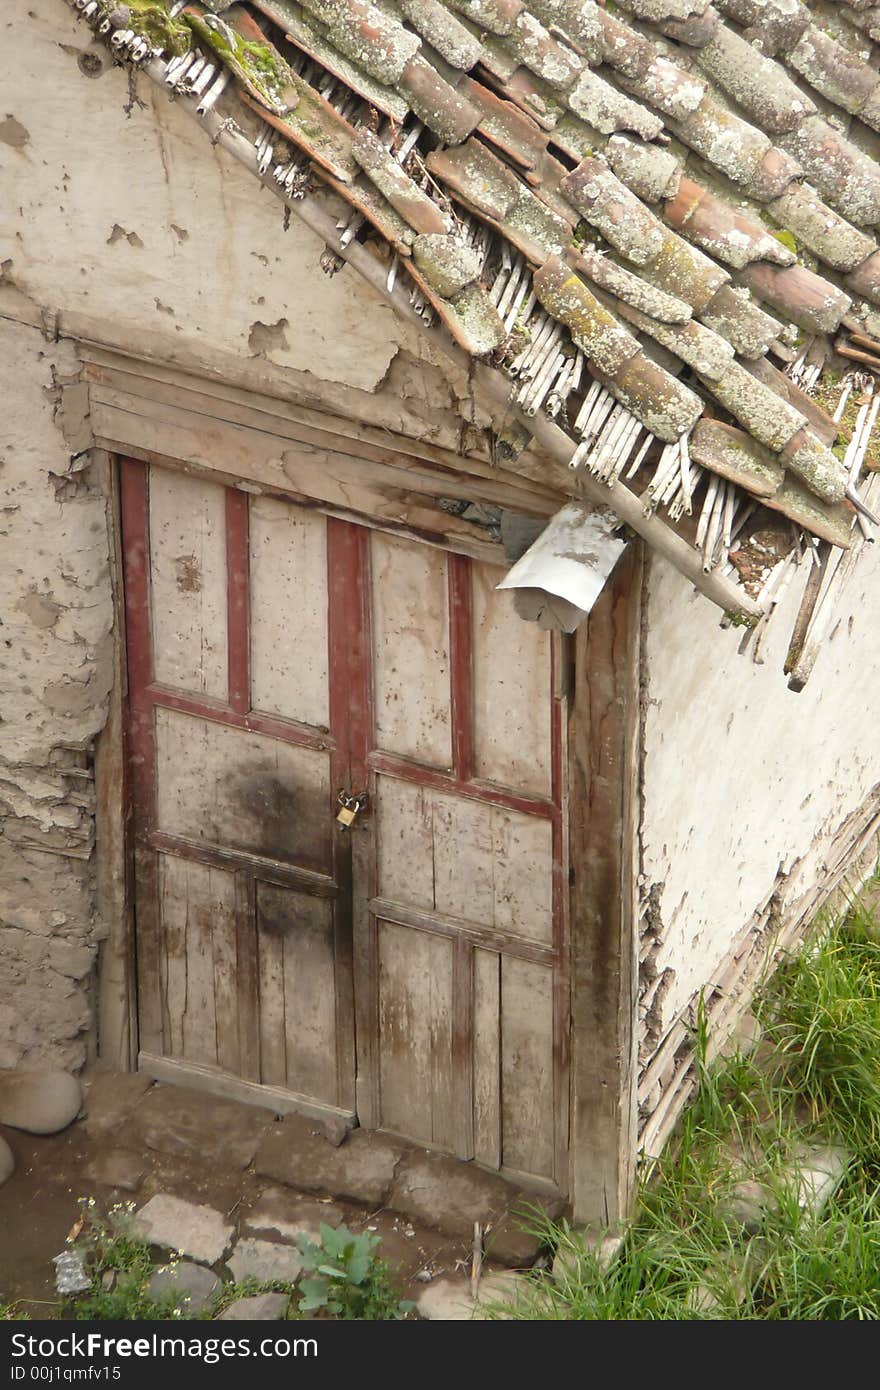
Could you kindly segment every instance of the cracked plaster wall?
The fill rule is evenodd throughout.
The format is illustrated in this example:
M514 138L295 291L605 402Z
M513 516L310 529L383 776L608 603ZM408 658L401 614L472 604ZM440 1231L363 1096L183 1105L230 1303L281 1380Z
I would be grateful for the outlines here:
M713 972L756 912L774 895L783 921L789 896L788 873L799 860L798 882L811 874L820 883L834 834L850 814L869 801L880 780L880 728L874 712L874 678L880 656L874 597L880 584L880 545L868 545L838 599L831 633L803 693L789 692L782 669L805 577L793 581L772 620L762 665L737 652L743 630L719 627L719 615L665 562L654 556L649 571L646 624L642 847L643 892L654 946L649 956L654 977L667 973L653 1026L661 1037L701 987L713 981Z
M95 916L92 853L94 839L93 742L104 721L114 665L106 501L91 475L94 464L79 451L88 443L85 393L75 382L80 365L70 344L48 344L37 330L0 320L0 398L6 402L0 431L0 1067L48 1062L76 1068L85 1058L91 1015L90 991L97 941L102 932Z
M0 176L6 213L0 220L0 278L52 312L78 312L130 332L133 347L142 331L165 335L178 352L182 344L259 359L368 392L380 387L397 355L421 360L428 372L452 384L436 388L452 407L467 387L453 367L428 362L418 334L348 268L330 278L319 269L323 244L293 214L285 232L282 205L228 155L213 146L195 122L142 74L136 83L137 100L131 107L127 72L114 67L97 80L83 78L75 60L90 38L63 0L33 0L0 16Z

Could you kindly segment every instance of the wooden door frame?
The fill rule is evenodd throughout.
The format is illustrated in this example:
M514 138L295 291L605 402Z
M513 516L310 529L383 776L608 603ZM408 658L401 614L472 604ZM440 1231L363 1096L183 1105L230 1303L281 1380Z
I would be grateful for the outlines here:
M590 614L575 634L572 710L569 731L571 978L572 1089L570 1193L575 1222L596 1231L615 1230L630 1212L635 1180L638 1063L636 1025L638 970L638 780L640 737L640 684L645 556L642 542L631 542Z
M634 1183L636 1116L635 994L637 971L637 794L641 596L644 561L642 544L633 541L590 617L574 637L573 675L567 736L563 735L563 765L567 764L564 830L570 846L570 888L563 896L570 921L570 997L561 1002L570 1018L570 1196L576 1221L595 1226L612 1226L628 1212ZM101 947L97 987L97 1065L130 1071L136 1067L134 948L128 796L125 774L124 724L127 638L124 619L117 463L111 454L105 471L116 622L115 679L110 699L110 718L98 741L96 825L99 895L109 935ZM126 455L230 483L228 471L193 465L174 448L171 435L160 450L148 449L134 436L121 440L119 428L106 443L119 456ZM364 524L382 526L382 519L363 515ZM291 488L290 501L302 503L303 495ZM513 487L509 504L515 509L519 500ZM559 679L564 679L565 662L558 660ZM569 643L556 642L560 654Z

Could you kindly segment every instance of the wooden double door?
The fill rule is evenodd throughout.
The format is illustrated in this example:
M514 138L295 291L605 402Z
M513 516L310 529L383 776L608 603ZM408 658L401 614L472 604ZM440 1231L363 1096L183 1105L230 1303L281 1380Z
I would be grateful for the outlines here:
M566 1187L568 1011L564 904L563 703L550 636L517 617L495 566L282 499L262 496L179 471L121 461L129 693L128 741L135 897L140 1066L159 1075L287 1109L327 1110L501 1170ZM366 794L366 804L348 831L337 822L339 792Z

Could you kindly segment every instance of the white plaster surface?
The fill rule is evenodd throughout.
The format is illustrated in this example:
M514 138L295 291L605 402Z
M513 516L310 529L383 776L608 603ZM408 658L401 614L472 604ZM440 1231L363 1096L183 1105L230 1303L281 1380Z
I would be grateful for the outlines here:
M837 603L837 618L804 692L789 692L783 665L806 574L794 580L773 617L762 665L737 652L743 630L719 627L720 614L662 559L651 561L647 618L647 696L642 836L645 890L658 884L663 944L656 958L657 971L672 968L676 976L663 1002L664 1029L714 971L756 910L795 861L810 854L821 874L823 845L880 781L880 725L873 710L880 644L875 598L880 586L880 545L867 546Z
M0 185L5 214L0 221L0 262L11 260L6 275L35 300L57 310L77 310L130 326L133 343L142 328L245 355L263 351L274 363L371 390L386 372L400 345L408 345L413 332L350 269L328 278L318 266L322 243L292 215L288 232L282 232L282 205L227 154L214 148L198 125L143 75L138 79L137 94L147 105L124 112L129 99L127 75L117 67L95 81L81 76L75 54L89 44L90 32L61 0L35 0L4 6L0 24L0 122L10 114L28 134L23 144L0 141ZM268 339L252 326L259 323L277 329Z

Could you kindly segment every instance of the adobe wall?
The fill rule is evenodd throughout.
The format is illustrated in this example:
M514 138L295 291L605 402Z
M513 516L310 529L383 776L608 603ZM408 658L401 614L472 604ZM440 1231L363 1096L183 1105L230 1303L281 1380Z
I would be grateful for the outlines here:
M449 448L486 452L485 434L464 372L428 359L417 335L348 267L331 277L321 271L322 243L293 216L284 230L283 207L142 75L130 90L127 72L117 68L90 82L75 61L92 37L62 0L29 0L28 6L4 6L0 26L0 396L3 402L0 476L0 1067L44 1061L79 1067L94 1046L94 960L105 929L96 907L94 742L107 717L113 652L107 464L91 454L86 388L78 382L77 339L110 346L196 371L209 370L275 396L326 400L328 409Z
M760 664L753 660L751 648L738 655L743 629L721 627L719 613L697 596L682 577L656 556L650 561L644 631L641 859L643 900L641 1046L643 1063L650 1059L704 986L717 986L718 1001L746 971L742 959L751 933L764 932L768 946L775 932L806 926L819 888L832 882L858 849L871 846L871 828L880 809L880 727L873 706L880 640L874 609L880 578L880 545L867 545L836 603L836 619L804 691L789 691L783 666L806 575L805 569L791 583L772 619ZM671 1084L675 1048L670 1048L660 1088ZM660 1097L643 1093L643 1119ZM757 975L761 962L756 952L750 970Z

